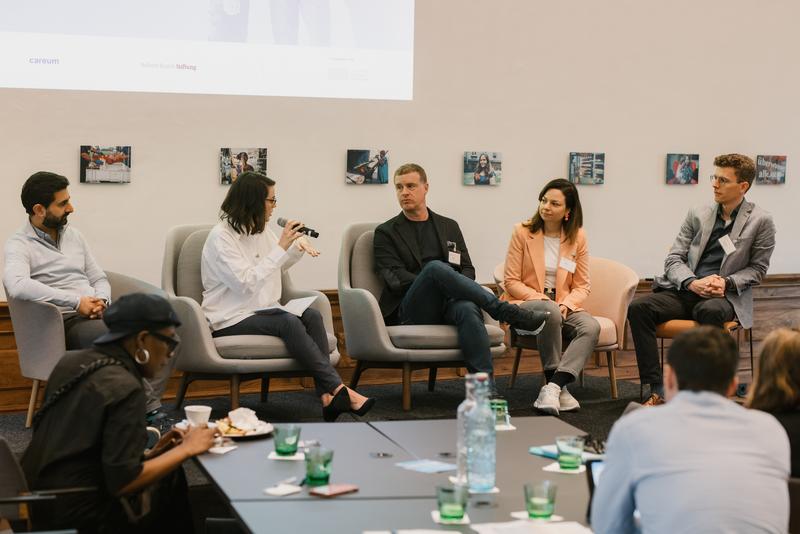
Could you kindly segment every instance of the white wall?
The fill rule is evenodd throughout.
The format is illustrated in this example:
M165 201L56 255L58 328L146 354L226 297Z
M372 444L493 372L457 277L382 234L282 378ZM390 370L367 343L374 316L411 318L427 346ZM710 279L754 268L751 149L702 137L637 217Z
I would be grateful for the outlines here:
M755 186L748 198L773 212L779 233L770 273L800 273L796 216L800 179L798 125L800 114L797 22L800 4L791 0L673 0L546 1L520 0L419 0L416 11L415 93L413 102L398 102L187 95L0 90L0 159L2 163L0 236L8 236L26 220L18 194L24 179L36 170L52 170L69 176L76 212L70 220L87 236L102 267L159 283L165 229L181 223L213 222L226 188L218 184L217 159L220 146L268 146L270 175L278 180L278 216L299 217L322 233L320 258L303 260L293 271L297 283L314 288L335 288L339 237L347 222L388 219L399 211L391 186L345 186L345 153L348 148L389 147L391 172L402 162L415 161L427 168L431 183L429 206L460 221L481 281L490 282L493 265L503 260L512 225L532 214L539 189L550 177L565 176L569 151L606 152L606 185L580 188L592 254L620 259L644 277L657 273L688 206L712 200L708 179L716 153L788 154L787 185ZM78 147L82 144L130 144L133 148L132 184L125 185L83 185L78 183ZM503 184L490 189L460 186L463 150L503 151ZM665 155L670 151L701 154L701 184L696 186L664 186Z

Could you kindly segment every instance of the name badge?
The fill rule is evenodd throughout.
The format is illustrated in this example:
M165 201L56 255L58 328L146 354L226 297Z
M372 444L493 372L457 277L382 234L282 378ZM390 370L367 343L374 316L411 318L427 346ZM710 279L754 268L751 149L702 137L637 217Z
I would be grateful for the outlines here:
M574 274L576 267L576 262L573 261L565 257L561 257L560 260L559 267L564 269L569 272Z
M461 261L461 257L460 253L452 251L448 251L448 262L455 265L460 266Z
M718 241L726 255L729 255L736 251L736 248L729 236L726 234L718 240Z

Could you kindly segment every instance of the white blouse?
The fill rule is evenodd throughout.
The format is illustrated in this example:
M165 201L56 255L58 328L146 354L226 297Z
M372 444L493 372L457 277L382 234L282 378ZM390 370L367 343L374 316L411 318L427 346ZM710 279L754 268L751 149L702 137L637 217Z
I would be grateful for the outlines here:
M556 274L558 266L560 247L560 237L544 237L545 267L545 289L555 289Z
M278 239L268 227L260 234L251 235L239 234L226 221L222 221L211 230L203 249L201 263L201 274L203 289L202 308L214 331L219 330L236 324L253 315L255 310L277 304L282 294L281 273L298 261L304 252L294 245L286 251L278 245Z

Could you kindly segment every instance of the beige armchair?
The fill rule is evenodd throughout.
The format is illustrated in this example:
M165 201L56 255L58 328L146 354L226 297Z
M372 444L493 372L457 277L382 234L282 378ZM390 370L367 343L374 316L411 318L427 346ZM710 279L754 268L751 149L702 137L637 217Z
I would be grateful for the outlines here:
M184 373L176 400L178 408L182 403L189 385L193 380L225 380L230 382L231 408L239 407L239 388L242 380L261 379L261 400L266 402L270 377L295 377L308 376L308 372L292 357L279 337L254 335L213 338L208 322L200 306L203 291L200 268L202 250L212 225L182 225L168 230L162 272L162 285L182 323L178 330L182 341L175 366ZM336 365L339 359L330 304L326 296L318 291L303 291L295 289L288 274L285 270L282 277L282 302L301 297L314 296L318 297L311 306L321 313L328 336L331 364Z
M616 261L597 257L589 257L589 270L591 278L591 291L582 307L597 320L601 328L597 344L594 349L595 353L603 352L607 354L611 395L615 400L618 396L616 380L615 363L616 351L620 349L624 340L628 306L633 298L639 278L632 269ZM516 378L523 349L537 350L536 338L532 336L517 336L511 328L510 347L517 349L509 387L513 387ZM504 264L499 264L494 271L495 282L503 288Z
M402 404L404 410L411 410L411 371L418 369L429 369L428 390L433 390L435 384L437 367L461 367L465 365L458 342L456 328L448 325L422 325L386 326L377 303L384 284L374 272L373 235L377 223L352 224L345 230L339 260L339 297L348 355L358 362L350 386L355 388L362 373L369 368L402 368ZM499 356L505 352L504 333L493 319L484 314L485 327L489 336L492 356Z
M41 383L46 382L56 364L66 353L64 325L62 315L58 307L50 303L20 300L11 297L6 289L9 310L12 322L22 376L33 380L25 425L27 429L31 425ZM141 280L107 270L106 274L110 284L112 301L123 295L136 292L164 294L162 290Z

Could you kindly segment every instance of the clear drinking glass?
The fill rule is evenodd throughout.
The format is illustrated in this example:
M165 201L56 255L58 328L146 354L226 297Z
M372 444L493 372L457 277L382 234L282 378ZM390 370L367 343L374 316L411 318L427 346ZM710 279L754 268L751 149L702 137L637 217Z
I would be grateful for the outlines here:
M318 486L327 484L330 477L333 451L329 449L317 446L309 447L305 452L306 474L306 484L309 486Z
M276 424L274 427L274 438L275 452L281 456L290 456L296 454L298 446L301 429L300 425L294 424Z
M537 483L529 483L524 485L524 492L526 508L529 518L540 519L548 519L553 515L557 485L549 480L545 480Z
M583 437L579 436L560 436L556 438L556 444L558 452L558 459L559 467L564 470L576 470L580 468L582 461L582 456L584 449L585 441Z
M441 521L454 521L461 520L464 516L468 499L468 491L466 486L437 486L437 502Z

